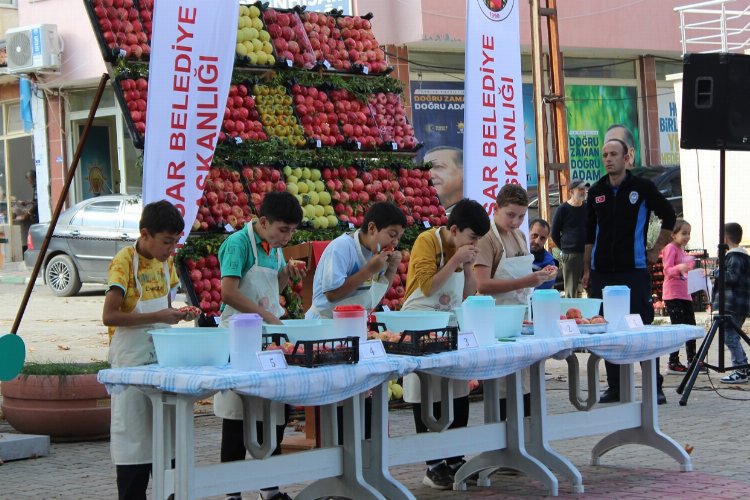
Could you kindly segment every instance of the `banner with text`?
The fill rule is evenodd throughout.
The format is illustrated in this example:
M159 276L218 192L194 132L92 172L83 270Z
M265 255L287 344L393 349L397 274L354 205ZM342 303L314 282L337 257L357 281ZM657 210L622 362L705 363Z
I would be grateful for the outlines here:
M186 226L181 242L186 238L196 217L199 203L209 171L222 121L233 68L236 41L235 36L239 11L236 0L182 0L174 2L155 2L149 71L149 104L147 108L143 174L143 204L165 199L174 204L182 213Z
M635 165L640 165L640 153L636 88L626 86L571 85L566 87L566 99L571 179L581 179L590 183L597 181L604 173L601 152L605 135L611 125L621 125L615 137L628 142L621 134L625 132L622 127L631 133L635 149Z
M677 126L677 109L674 92L661 88L657 94L657 101L659 124L659 133L660 161L661 165L678 165L680 162L680 155L679 136Z
M497 192L501 186L507 183L516 183L526 187L526 174L520 50L518 0L467 0L465 111L464 155L465 159L464 186L464 195L480 202L491 216Z

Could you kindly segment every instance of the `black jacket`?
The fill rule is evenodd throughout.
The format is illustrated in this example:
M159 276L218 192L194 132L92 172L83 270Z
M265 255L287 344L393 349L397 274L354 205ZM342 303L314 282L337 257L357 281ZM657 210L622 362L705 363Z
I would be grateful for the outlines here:
M676 216L672 206L651 181L634 176L629 171L616 191L609 185L608 176L604 176L588 190L587 206L588 210L587 219L586 244L593 244L591 269L606 272L618 272L647 268L646 244L648 228L651 212L655 213L662 221L662 229L670 230L674 227Z

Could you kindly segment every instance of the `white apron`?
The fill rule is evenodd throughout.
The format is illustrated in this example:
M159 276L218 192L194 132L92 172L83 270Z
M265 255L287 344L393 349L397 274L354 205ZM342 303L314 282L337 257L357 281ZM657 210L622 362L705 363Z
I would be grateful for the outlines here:
M494 221L491 225L493 233L504 250L501 259L492 278L505 280L516 279L526 276L532 272L532 265L535 257L531 254L515 257L507 257L508 253L503 244L498 230ZM496 305L526 305L534 288L525 288L518 290L494 294ZM524 395L530 392L530 369L527 368L522 370L522 383ZM505 399L506 395L505 378L502 378L500 386L500 397ZM521 248L525 249L526 241L520 241L513 232L515 238Z
M439 289L434 292L430 297L426 297L419 287L410 295L402 306L402 310L450 311L461 306L462 302L465 277L463 272L454 272ZM412 373L404 376L404 401L410 403L421 403L421 386L418 375ZM469 395L468 381L460 380L452 380L453 398L460 398ZM441 402L441 389L439 381L440 377L431 376L433 402ZM443 248L440 236L441 227L436 230L435 234L441 254L439 268L440 269L445 265Z
M111 395L111 425L110 436L112 461L116 465L125 465L146 464L152 462L152 406L148 396L136 388L131 387L120 393ZM152 338L147 332L152 329L170 327L170 325L157 323L130 327L117 327L109 348L109 360L113 368L130 367L151 364L157 361ZM161 297L141 301L142 292L138 274L139 257L136 250L133 260L133 269L139 299L133 311L137 313L149 313L158 311L169 307L170 274L168 264L164 262L164 271L167 294Z
M282 267L283 261L282 252L277 249L277 268L273 269L260 266L252 223L246 225L250 240L255 263L241 278L239 284L239 292L277 317L282 317L284 311L279 302L278 272ZM235 420L243 420L242 406L240 398L233 391L224 391L214 395L214 412L217 417ZM229 328L229 319L240 312L226 304L221 316L220 328ZM279 425L284 424L284 416L280 415Z
M337 306L346 305L360 305L366 310L368 314L377 306L385 295L389 287L389 283L384 275L373 275L371 279L366 282L349 296L338 301L329 308L320 310L313 305L305 315L305 319L333 318L333 308ZM356 251L359 259L360 268L363 268L367 263L363 253L359 237L360 229L349 235L354 238Z

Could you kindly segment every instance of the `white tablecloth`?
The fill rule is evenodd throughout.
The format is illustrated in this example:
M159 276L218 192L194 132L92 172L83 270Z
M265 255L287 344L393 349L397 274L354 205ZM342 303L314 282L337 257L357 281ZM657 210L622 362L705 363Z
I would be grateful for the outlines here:
M104 370L100 372L98 378L110 392L116 392L129 385L150 387L166 392L201 396L224 390L234 389L238 392L295 405L318 405L334 403L370 389L386 381L420 369L441 376L461 380L498 378L512 373L566 349L585 348L611 362L625 364L653 358L674 351L686 341L704 336L704 328L687 325L666 325L662 326L648 326L641 330L600 334L545 338L530 336L516 337L516 342L499 342L494 346L469 349L419 357L395 356L365 360L353 365L337 365L314 368L289 367L285 370L259 372L244 372L233 370L229 367L191 367L167 368L156 365Z
M106 385L110 393L123 389L127 386L145 386L167 392L200 396L230 389L245 394L294 405L316 406L338 402L368 390L386 381L413 371L417 365L415 358L399 356L389 356L364 360L352 365L336 365L313 368L290 367L286 370L245 372L233 370L229 367L189 367L167 368L156 365L104 370L99 372L98 380Z
M548 338L522 335L514 338L515 342L501 342L489 347L472 348L426 356L417 358L419 370L426 371L432 374L454 379L465 380L477 379L484 380L505 376L565 350L585 348L612 363L625 364L653 358L674 351L686 341L704 336L705 331L701 327L688 325L665 325L663 326L647 326L639 330L597 334L584 334L580 335Z

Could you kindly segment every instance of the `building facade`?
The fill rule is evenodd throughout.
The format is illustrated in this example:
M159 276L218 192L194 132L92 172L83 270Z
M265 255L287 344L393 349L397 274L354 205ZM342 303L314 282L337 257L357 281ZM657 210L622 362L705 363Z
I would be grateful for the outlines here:
M673 8L683 2L672 0L647 1L634 4L629 0L557 2L561 45L564 54L566 91L571 137L597 133L613 120L625 115L637 141L638 164L649 165L676 163L678 144L672 150L664 128L674 100L674 89L664 76L681 70L679 19ZM404 93L416 127L418 137L428 144L453 134L452 141L460 141L462 104L456 96L449 110L414 101L423 98L426 90L443 87L458 95L462 89L464 65L465 3L452 0L352 0L351 9L354 14L374 13L373 29L379 41L386 44L393 76L405 82L408 92ZM99 80L106 69L82 0L17 0L17 25L55 24L64 44L60 73L36 75L37 94L44 99L44 144L24 145L12 141L31 140L31 134L24 135L4 118L5 127L0 132L6 153L25 147L45 159L36 169L45 171L43 189L48 191L47 205L54 204L59 197ZM67 205L104 193L140 193L142 180L139 165L140 150L134 149L113 91L108 88L96 113L96 119L73 182ZM524 82L531 84L529 2L509 0L520 12ZM6 94L0 86L1 116L12 116L18 88L16 76L1 76L12 79ZM86 179L96 168L106 179L95 193ZM529 158L533 158L533 122L526 127ZM571 153L571 161L594 162L592 151L584 151L579 159ZM453 127L437 125L450 110ZM536 178L531 165L529 175L530 186ZM593 116L596 120L584 123L583 118ZM39 142L41 135L34 133L34 142Z

